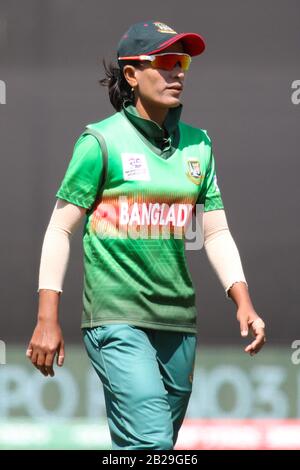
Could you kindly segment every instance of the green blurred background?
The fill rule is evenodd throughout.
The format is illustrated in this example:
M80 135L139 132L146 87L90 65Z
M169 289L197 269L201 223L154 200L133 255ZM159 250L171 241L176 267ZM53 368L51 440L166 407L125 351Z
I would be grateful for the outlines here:
M6 365L0 365L0 414L1 418L0 435L0 449L108 449L110 445L110 437L106 422L104 397L101 383L88 361L83 345L67 346L66 363L63 368L56 368L55 378L46 378L33 368L25 356L25 350L17 346L9 346L6 351ZM280 348L266 348L263 354L251 358L244 353L242 348L206 348L201 349L197 356L192 394L186 418L187 421L209 418L212 420L221 418L226 420L269 419L275 420L279 419L300 418L300 367L293 363L298 359L297 350Z

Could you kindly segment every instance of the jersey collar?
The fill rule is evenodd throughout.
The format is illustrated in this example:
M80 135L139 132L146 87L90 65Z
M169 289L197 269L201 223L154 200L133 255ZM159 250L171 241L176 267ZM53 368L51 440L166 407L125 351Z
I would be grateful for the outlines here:
M135 106L130 102L125 102L123 106L123 111L126 116L137 129L155 146L160 147L169 136L170 138L176 130L179 122L182 110L182 104L175 108L170 108L167 115L162 127L155 122L151 120L143 118L140 116ZM166 130L168 135L166 135L165 130Z

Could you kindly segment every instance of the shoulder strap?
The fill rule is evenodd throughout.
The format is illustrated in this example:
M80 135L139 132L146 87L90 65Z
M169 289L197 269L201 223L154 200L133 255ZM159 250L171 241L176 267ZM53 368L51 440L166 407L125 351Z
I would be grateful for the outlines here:
M94 129L88 125L85 130L83 134L86 135L86 134L93 135L97 140L99 144L101 150L103 166L102 177L101 181L99 181L99 184L95 201L89 212L93 210L96 203L103 191L107 177L108 159L108 152L106 143L104 138L100 132Z

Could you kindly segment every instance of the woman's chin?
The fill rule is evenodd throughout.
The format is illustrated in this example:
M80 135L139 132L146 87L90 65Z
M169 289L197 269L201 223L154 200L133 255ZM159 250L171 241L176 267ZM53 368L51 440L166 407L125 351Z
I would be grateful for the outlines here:
M179 98L177 99L172 100L172 101L169 106L169 108L173 108L178 107L181 103L180 99Z
M164 100L164 105L169 108L178 107L181 103L180 96L169 96L168 98Z

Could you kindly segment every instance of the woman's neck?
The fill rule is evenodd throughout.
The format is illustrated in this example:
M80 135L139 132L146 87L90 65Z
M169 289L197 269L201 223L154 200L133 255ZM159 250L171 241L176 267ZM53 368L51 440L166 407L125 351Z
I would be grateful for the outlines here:
M155 122L162 127L164 121L168 113L168 109L166 108L160 108L148 105L148 104L143 103L138 99L135 104L137 110L139 114L142 118L151 120Z

